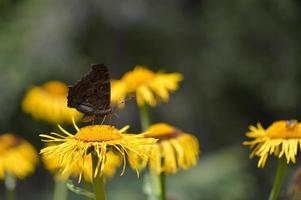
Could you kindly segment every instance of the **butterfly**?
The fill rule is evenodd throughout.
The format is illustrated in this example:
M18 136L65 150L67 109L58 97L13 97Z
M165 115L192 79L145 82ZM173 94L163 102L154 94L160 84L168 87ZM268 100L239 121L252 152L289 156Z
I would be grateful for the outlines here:
M91 70L80 80L72 86L69 86L68 96L67 97L68 103L68 107L72 108L76 108L80 112L84 113L83 121L87 122L89 121L93 121L97 118L104 118L108 115L112 115L112 109L110 104L111 86L110 80L110 76L109 72L107 68L104 64L95 64L91 66Z

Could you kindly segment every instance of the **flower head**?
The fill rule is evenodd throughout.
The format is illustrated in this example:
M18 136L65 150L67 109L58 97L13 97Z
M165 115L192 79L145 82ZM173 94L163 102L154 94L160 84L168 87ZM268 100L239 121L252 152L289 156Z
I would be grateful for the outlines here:
M152 138L144 138L142 133L138 135L134 134L123 134L129 127L129 125L119 130L113 126L107 125L90 125L79 129L74 122L77 132L74 136L59 126L64 134L50 133L49 135L41 134L41 136L45 142L57 143L41 150L41 153L49 159L58 158L60 168L62 175L72 172L75 164L79 175L79 182L85 173L85 167L92 166L91 153L93 153L98 157L98 161L95 172L92 176L101 175L104 173L105 164L108 160L108 155L110 151L121 157L123 161L123 167L122 174L124 173L127 155L129 153L133 154L142 159L148 159L148 146L156 142L156 140ZM132 166L138 173L138 166L133 166Z
M145 104L145 103L151 106L155 106L158 102L163 101L167 102L169 99L169 92L177 90L179 81L183 79L182 75L178 73L166 73L160 72L156 73L152 71L141 66L136 66L134 70L126 73L120 80L114 81L112 83L112 92L111 99L113 103L118 104L123 101L126 96L130 94L135 94L138 105L141 106Z
M24 178L34 171L38 160L38 155L36 151L32 145L25 140L18 137L12 134L7 133L0 135L0 180L4 179L6 172L20 179Z
M198 159L199 155L199 144L197 138L190 134L183 132L176 128L164 123L159 123L151 126L149 128L144 136L144 137L148 138L149 137L158 139L157 143L153 145L150 151L150 156L148 160L148 164L151 170L158 174L162 172L167 173L176 173L180 169L187 169L197 164ZM142 162L138 160L134 160L134 161L139 163L139 161L143 168L147 162Z
M77 122L83 115L74 109L67 107L67 101L68 87L64 83L57 81L50 81L40 86L35 86L28 90L23 100L22 105L23 111L30 114L37 119L41 119L48 122L57 124L58 123L72 123L72 116Z
M285 156L287 163L293 162L294 164L296 161L296 157L298 150L301 146L301 124L294 120L289 120L287 121L284 120L280 121L276 121L270 126L266 129L263 128L259 122L256 127L254 126L250 126L250 132L246 133L246 136L252 139L251 141L247 141L242 144L249 145L252 151L250 157L256 156L259 157L258 167L263 168L265 165L269 155L273 155L279 158Z

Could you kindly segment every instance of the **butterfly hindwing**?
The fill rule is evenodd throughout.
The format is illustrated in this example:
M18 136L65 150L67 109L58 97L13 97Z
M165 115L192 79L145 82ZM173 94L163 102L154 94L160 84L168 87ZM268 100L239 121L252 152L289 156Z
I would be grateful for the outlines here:
M80 80L73 86L69 87L68 100L68 107L75 108L86 115L90 116L94 115L97 117L103 117L111 112L110 101L110 76L108 70L106 66L102 64L92 65L91 71Z

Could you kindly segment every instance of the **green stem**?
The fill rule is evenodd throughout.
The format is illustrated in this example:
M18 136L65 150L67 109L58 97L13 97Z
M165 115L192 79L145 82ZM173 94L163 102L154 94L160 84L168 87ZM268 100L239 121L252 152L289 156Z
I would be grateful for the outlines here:
M66 186L66 182L62 180L56 179L55 180L55 184L54 193L53 200L66 200L68 195L68 191Z
M159 174L161 175L156 175L153 173L149 171L149 177L153 177L151 178L150 178L152 190L150 191L157 191L158 194L147 194L150 195L149 199L153 199L152 198L151 196L157 196L154 198L157 198L161 200L166 200L166 183L165 178L166 178L164 173ZM142 129L144 132L151 124L151 123L149 111L147 104L143 104L145 105L139 107L140 115L140 121ZM159 185L160 190L158 192L157 189Z
M140 115L140 121L142 130L145 131L150 125L151 124L149 112L147 104L142 105L144 106L139 107Z
M15 177L11 174L7 173L5 176L5 181L6 195L6 199L9 200L14 200L16 199L15 190L16 185L16 181Z
M285 173L285 171L287 167L286 159L284 158L280 158L278 162L278 165L276 175L274 182L273 187L270 193L269 200L277 200L280 190Z
M16 199L15 196L15 191L13 190L7 190L6 192L6 196L7 200L15 200Z
M92 191L92 188L91 183L87 182L85 184L85 189L88 191ZM87 197L87 200L91 200L91 198L89 197Z
M160 175L160 179L161 195L160 193L161 200L166 200L166 179L165 181L166 177L164 172L163 171Z
M93 153L92 154L92 159L93 179L93 183L95 196L95 200L105 200L105 196L104 183L103 175L100 176L99 173L95 176L94 176L97 165L99 159L97 155Z

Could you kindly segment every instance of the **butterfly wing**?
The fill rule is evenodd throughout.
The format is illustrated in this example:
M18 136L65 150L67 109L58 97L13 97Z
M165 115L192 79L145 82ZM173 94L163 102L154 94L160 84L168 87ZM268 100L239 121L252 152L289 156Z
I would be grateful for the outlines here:
M69 87L68 98L68 107L75 108L81 112L87 115L105 116L106 114L110 113L111 109L110 104L110 76L108 70L106 66L102 64L92 65L92 68L88 74L86 75L73 86Z

